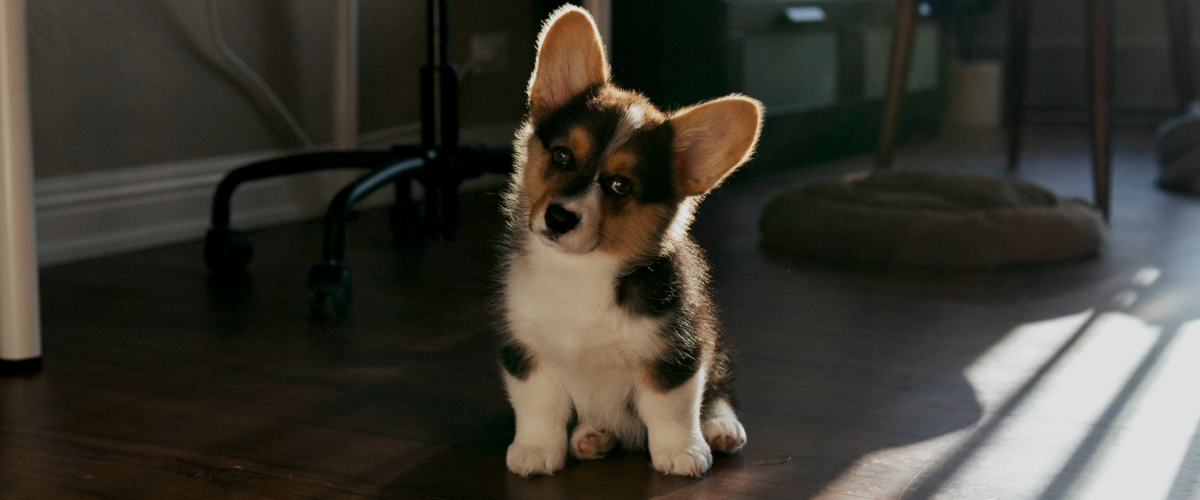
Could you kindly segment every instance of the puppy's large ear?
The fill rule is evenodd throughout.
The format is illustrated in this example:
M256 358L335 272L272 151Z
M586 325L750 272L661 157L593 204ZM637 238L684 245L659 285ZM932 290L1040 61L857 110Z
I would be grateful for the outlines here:
M546 23L539 38L537 59L528 90L530 111L534 119L542 118L592 85L606 82L609 77L609 69L599 33L590 15L585 10L567 4L554 12Z
M762 106L757 100L742 95L732 95L680 110L671 117L670 122L674 130L673 148L673 169L685 196L694 196L706 193L715 187L734 170L748 160L752 154L761 130Z

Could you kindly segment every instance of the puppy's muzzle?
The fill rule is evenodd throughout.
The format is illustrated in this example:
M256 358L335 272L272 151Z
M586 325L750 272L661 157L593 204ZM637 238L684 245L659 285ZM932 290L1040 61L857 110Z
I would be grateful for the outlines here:
M530 231L540 236L542 242L565 253L580 254L589 253L597 247L599 242L599 222L602 215L598 188L595 183L586 191L576 196L549 201L543 210L530 218Z
M580 216L574 212L570 211L560 204L555 203L549 205L545 212L544 221L548 230L555 236L566 234L573 230L578 224L580 220Z

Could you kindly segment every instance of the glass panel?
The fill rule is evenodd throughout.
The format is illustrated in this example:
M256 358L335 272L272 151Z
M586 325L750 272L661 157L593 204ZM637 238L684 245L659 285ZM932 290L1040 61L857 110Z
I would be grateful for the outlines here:
M835 33L778 33L753 36L746 38L744 46L744 60L743 87L745 93L760 100L771 110L777 112L800 108L835 104L837 95L837 38Z
M940 41L940 32L937 25L932 23L922 23L918 27L914 43L912 60L907 85L907 91L923 91L936 89L939 82L938 56ZM864 99L882 99L885 89L891 50L892 32L891 28L869 28L865 32L864 83Z

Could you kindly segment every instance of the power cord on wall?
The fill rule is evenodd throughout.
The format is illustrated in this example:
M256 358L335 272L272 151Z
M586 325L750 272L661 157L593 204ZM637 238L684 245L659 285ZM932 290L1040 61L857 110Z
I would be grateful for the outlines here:
M209 25L213 40L223 57L246 78L250 81L275 109L296 136L304 145L308 149L315 149L315 144L304 128L266 81L253 70L228 44L221 28L219 7L216 0L207 0L208 9Z

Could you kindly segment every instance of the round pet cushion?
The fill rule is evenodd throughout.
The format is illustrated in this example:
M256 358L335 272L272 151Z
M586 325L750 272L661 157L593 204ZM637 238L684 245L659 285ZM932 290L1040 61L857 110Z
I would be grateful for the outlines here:
M1186 113L1163 123L1159 128L1157 135L1157 152L1161 171L1157 182L1160 187L1185 194L1200 195L1200 102L1194 102L1189 107Z
M1052 192L1027 182L995 177L912 171L888 171L810 184L782 193L768 202L759 221L765 247L797 257L837 261L914 266L956 267L992 267L1012 264L1051 262L1093 255L1102 243L1105 226L1100 212L1093 205L1078 199L1060 199Z

